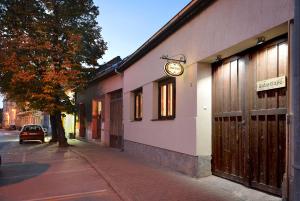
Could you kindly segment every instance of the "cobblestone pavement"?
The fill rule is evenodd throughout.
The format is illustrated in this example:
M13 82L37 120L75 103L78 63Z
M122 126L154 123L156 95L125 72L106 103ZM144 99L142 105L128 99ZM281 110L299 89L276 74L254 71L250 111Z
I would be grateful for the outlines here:
M104 179L87 161L77 154L73 152L68 148L58 148L57 144L52 144L36 142L27 142L21 145L18 143L18 132L13 132L0 130L0 152L2 159L2 164L0 168L0 201L41 201L45 200L54 201L62 200L73 201L121 201L119 196Z
M243 186L218 177L212 176L199 179L192 178L169 170L158 167L152 164L146 163L140 159L132 157L125 152L121 152L116 149L107 148L91 143L84 142L76 140L72 140L69 142L73 145L71 149L90 163L121 196L123 200L146 201L278 201L282 198L275 197Z
M23 200L27 201L54 200L60 200L91 201L95 200L112 201L122 200L127 201L226 201L278 201L282 199L261 192L250 189L230 181L213 176L199 179L192 178L145 162L141 159L132 157L125 152L121 152L116 149L107 148L102 146L77 140L69 140L71 146L67 148L59 148L55 145L46 143L42 144L35 142L18 145L17 132L0 131L0 153L3 159L3 163L0 170L0 201L16 201Z

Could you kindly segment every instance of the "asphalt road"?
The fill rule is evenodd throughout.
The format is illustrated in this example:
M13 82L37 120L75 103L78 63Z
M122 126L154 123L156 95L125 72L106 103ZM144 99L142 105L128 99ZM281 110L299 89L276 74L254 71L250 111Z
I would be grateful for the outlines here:
M99 174L82 158L74 153L68 148L59 148L55 145L46 143L42 144L38 141L32 142L26 142L20 145L18 141L18 132L0 130L0 153L2 157L2 164L0 168L0 201L39 201L48 200L54 201L58 200L77 201L117 201L121 199L118 196Z

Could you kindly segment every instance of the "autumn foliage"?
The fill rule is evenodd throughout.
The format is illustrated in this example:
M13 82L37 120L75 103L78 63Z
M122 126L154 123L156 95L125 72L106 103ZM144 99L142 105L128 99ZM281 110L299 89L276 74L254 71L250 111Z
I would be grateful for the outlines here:
M96 19L99 13L98 8L94 5L92 0L0 0L0 92L4 93L8 98L16 102L20 106L27 108L49 112L52 117L51 123L53 127L57 127L57 132L53 136L65 142L64 132L61 123L61 112L73 112L75 108L74 101L68 96L66 92L70 91L75 91L84 86L90 73L92 73L85 67L97 66L97 60L102 57L106 48L106 44L103 40L101 34L101 29L98 25Z

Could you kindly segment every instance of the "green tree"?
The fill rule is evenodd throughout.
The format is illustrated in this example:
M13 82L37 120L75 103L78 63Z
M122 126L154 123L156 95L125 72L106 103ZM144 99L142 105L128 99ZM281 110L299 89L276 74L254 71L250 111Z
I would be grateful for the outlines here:
M101 29L97 23L96 18L99 14L98 8L94 4L92 0L0 0L0 92L4 93L8 98L14 101L21 107L44 111L50 114L51 125L53 129L52 136L52 141L58 141L60 146L65 146L67 143L61 117L62 112L74 113L75 107L74 102L66 93L71 90L75 92L85 85L88 77L91 73L86 66L98 66L97 60L101 58L107 48L105 43L101 35Z

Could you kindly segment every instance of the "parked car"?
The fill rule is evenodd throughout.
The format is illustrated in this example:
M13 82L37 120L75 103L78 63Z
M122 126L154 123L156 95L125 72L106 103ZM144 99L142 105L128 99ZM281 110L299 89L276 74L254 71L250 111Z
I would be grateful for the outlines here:
M43 144L45 140L45 133L41 125L24 125L22 129L21 130L19 137L19 143L21 144L24 142L22 141L33 140L40 140Z

